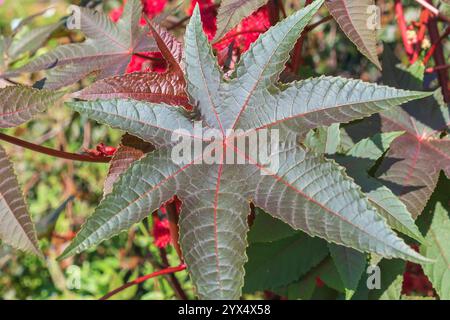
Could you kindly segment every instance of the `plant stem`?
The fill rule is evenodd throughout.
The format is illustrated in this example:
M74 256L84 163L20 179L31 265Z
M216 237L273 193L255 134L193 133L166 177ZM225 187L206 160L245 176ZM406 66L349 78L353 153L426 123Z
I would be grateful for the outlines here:
M434 67L428 68L424 71L427 73L432 73L436 72L440 70L445 70L450 69L450 64L446 65L442 65Z
M166 207L167 216L169 223L169 229L171 237L171 241L179 257L181 262L183 262L183 259L181 249L179 243L179 234L178 219L179 221L178 214L176 208L176 204L172 202L173 203L169 203Z
M267 4L269 17L270 23L273 26L277 24L280 18L279 12L280 14L279 4L279 0L269 0L269 1Z
M415 48L412 60L412 63L416 62L419 58L422 47L422 43L425 36L425 34L427 30L427 26L429 19L431 15L430 11L425 8L421 11L419 26L419 30L417 34L417 43L415 44Z
M410 60L411 60L412 57L414 53L413 47L412 46L408 39L407 34L407 28L406 21L404 16L403 7L401 0L395 0L395 9L398 25L401 32L401 34L405 50Z
M296 74L298 73L300 67L303 63L303 57L302 57L304 41L307 34L307 32L303 32L298 40L295 45L295 46L293 50L291 67L293 72ZM305 3L305 7L310 4L313 0L306 0Z
M186 269L186 265L182 264L176 267L171 267L161 270L155 272L138 278L123 285L113 290L105 295L101 298L98 300L106 300L118 293L134 285L137 285L147 280L161 275L172 274Z
M49 148L39 145L35 144L7 135L3 133L0 133L0 139L7 142L27 149L58 158L76 161L90 162L99 163L107 163L112 159L109 157L102 157L104 156L95 157L88 155L77 154L53 149Z
M436 65L445 65L446 61L444 56L443 47L441 44L442 38L439 34L437 23L437 16L430 19L428 26L431 42L433 43L434 50L433 57ZM445 102L449 104L450 100L449 79L448 70L445 69L437 70L439 82ZM450 28L447 28L447 32L444 34L448 34Z
M170 283L175 292L175 293L179 299L184 300L188 300L188 298L175 275L176 274L170 273L172 274L168 274L169 280ZM169 262L167 257L167 253L165 249L166 248L159 248L161 260L162 260L162 264L163 268L165 268L169 267Z

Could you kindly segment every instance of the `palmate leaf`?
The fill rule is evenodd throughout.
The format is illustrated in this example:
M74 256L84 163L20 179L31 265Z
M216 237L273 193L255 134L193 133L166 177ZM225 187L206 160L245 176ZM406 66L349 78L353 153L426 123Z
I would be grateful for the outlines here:
M376 172L376 176L397 196L401 199L414 219L420 215L434 190L441 170L449 177L450 173L450 138L442 133L448 132L450 121L450 106L444 103L441 93L437 91L431 96L419 102L410 102L404 106L388 110L347 128L347 133L353 138L360 139L368 134L380 131L384 132L403 131L404 134L395 139L391 145L390 149ZM400 66L395 66L396 60L391 51L386 47L383 60L384 68L383 80L385 84L401 87L411 90L420 90L423 86L424 67L418 63L411 66L407 69Z
M215 36L214 41L221 39L229 31L237 25L244 18L248 16L266 3L267 3L267 0L222 0L218 11L217 22L217 31Z
M404 204L393 194L391 190L375 179L369 176L368 172L379 158L386 152L393 141L405 132L391 132L376 135L370 138L364 139L354 145L351 149L347 151L346 156L338 156L334 157L337 162L345 167L348 173L362 189L367 195L372 204L377 208L379 213L385 218L391 227L421 242L425 241L424 240L411 215Z
M381 65L377 56L377 12L370 8L377 8L374 0L327 0L326 4L330 12L346 35L357 47L359 51L363 54L381 70Z
M87 8L79 7L67 23L75 25L79 23L81 30L86 35L86 40L82 43L63 45L48 53L38 57L24 66L5 73L2 77L11 77L26 72L34 72L49 69L44 84L45 88L54 89L63 87L74 83L95 71L99 79L124 73L134 53L153 51L158 51L153 39L147 35L147 31L139 25L142 12L142 6L140 0L131 0L126 2L122 18L117 23L113 23L107 15Z
M4 149L0 145L0 238L3 242L21 250L35 254L42 257L33 223L28 213L26 205L11 163Z
M387 225L357 186L334 161L326 159L288 141L283 141L271 157L279 157L280 169L271 171L244 150L232 147L231 142L237 136L231 136L228 129L247 129L247 133L258 130L260 126L296 130L303 124L309 129L360 118L385 109L392 105L422 97L423 93L402 91L351 80L324 78L314 80L317 88L301 91L302 83L292 83L283 92L276 89L278 77L302 29L321 6L324 0L318 0L288 18L264 34L243 56L234 76L230 82L224 82L202 29L198 5L186 30L185 46L188 93L203 121L221 132L214 145L203 135L196 134L192 120L176 108L167 105L121 100L70 103L70 107L99 121L119 128L152 143L157 142L158 149L133 164L121 177L63 254L62 258L75 254L129 228L176 194L183 203L180 219L180 242L184 258L198 295L203 299L238 299L244 280L248 226L247 217L250 211L250 202L293 227L335 243L363 251L374 252L389 258L397 257L417 261L427 261L403 242ZM191 137L191 143L201 142L208 148L206 153L224 159L223 145L234 152L233 156L247 159L245 164L200 161L201 155L179 163L170 156L175 149L168 133L178 127ZM289 102L269 104L287 91L291 92L285 99L294 97L309 107L307 120L293 125L291 114L300 119L306 116ZM350 96L350 88L355 88L356 94ZM333 93L334 85L342 90Z
M10 86L0 89L0 128L8 128L20 125L32 119L37 114L44 111L48 107L57 102L64 94L64 92L58 92L47 90L40 90L33 88L20 85Z
M182 45L168 32L161 27L149 21L148 23L151 31L160 51L168 64L167 70L163 73L157 72L137 72L129 74L116 76L97 81L91 86L73 94L73 97L86 100L106 99L117 98L126 98L157 103L165 103L173 105L180 105L191 109L186 92L186 85L183 72L183 52Z
M179 105L191 109L186 92L186 84L183 73L183 52L182 45L168 32L161 27L148 21L149 27L161 53L167 62L168 66L165 72L139 72L107 78L96 82L91 86L73 94L72 97L88 100L120 98L126 98L157 103L166 103L172 105ZM111 161L109 172L104 184L104 194L110 193L114 183L120 174L124 172L130 165L152 149L150 144L143 141L136 137L128 135L123 137L122 142Z
M380 114L382 131L405 131L405 133L394 141L385 159L382 163L377 173L381 180L406 204L413 217L417 217L422 211L433 191L437 183L441 169L450 178L450 140L448 136L441 138L441 133L448 130L450 123L450 106L443 101L440 92L436 92L434 96L428 98L420 103L411 102L401 108ZM392 70L396 70L395 75L397 81L393 81L384 76L383 81L389 84L402 84L402 77L411 77L411 72L415 72L419 79L423 78L424 71L422 67L414 66L408 71L396 69L391 66ZM416 86L412 85L408 88L422 88L420 79ZM412 70L419 67L418 71Z

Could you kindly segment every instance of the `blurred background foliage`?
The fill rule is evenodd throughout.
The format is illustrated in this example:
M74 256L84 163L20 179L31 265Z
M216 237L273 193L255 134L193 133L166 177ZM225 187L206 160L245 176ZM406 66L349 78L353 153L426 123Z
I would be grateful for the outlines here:
M3 144L10 155L26 197L32 217L37 222L41 245L48 258L44 262L31 255L14 252L3 244L0 248L0 299L96 299L122 284L135 278L155 271L167 265L179 265L178 257L173 247L169 246L165 249L159 249L153 243L151 219L147 219L128 232L107 241L97 247L59 264L55 259L63 250L71 238L102 198L103 183L108 168L108 164L82 163L57 159L7 144ZM22 139L53 148L76 152L94 148L100 142L113 146L118 145L122 132L89 121L59 105L51 108L44 114L22 126L4 131ZM381 74L369 61L362 56L340 30L335 22L329 22L319 27L308 38L304 55L305 61L299 75L305 78L321 74L346 76L376 82ZM44 15L37 18L23 30L56 22L66 15L67 6L81 1L55 0L0 0L0 34L8 34L23 18L51 7ZM168 275L149 280L138 286L131 287L117 295L114 299L172 299L179 298ZM382 0L377 2L383 11L380 37L383 42L393 44L398 56L405 58L393 10L393 1ZM82 39L80 34L60 27L36 54L42 54L61 44ZM195 297L186 271L175 274L188 298ZM417 19L420 13L418 6L405 0L406 20ZM337 291L325 285L314 297L321 298L339 297ZM286 0L285 5L288 14L303 6L304 1ZM103 7L106 11L120 6L121 2L103 0ZM24 64L31 59L27 54L12 64L16 66ZM30 85L36 80L24 74L19 82ZM269 292L244 297L251 298L272 297ZM427 75L429 84L435 81L435 74ZM186 14L183 9L176 12L180 19ZM175 33L181 36L184 30L180 27ZM84 82L76 86L86 86Z

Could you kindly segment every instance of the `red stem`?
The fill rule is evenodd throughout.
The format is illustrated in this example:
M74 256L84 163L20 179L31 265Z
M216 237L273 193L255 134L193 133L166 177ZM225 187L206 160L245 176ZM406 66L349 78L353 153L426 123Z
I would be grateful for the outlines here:
M170 274L178 272L186 269L186 265L182 264L176 267L171 267L161 270L155 272L138 278L123 285L111 291L101 298L98 300L106 300L118 293L134 285L137 285L149 279L162 275Z
M179 243L179 232L178 221L179 219L178 214L176 208L176 204L172 202L166 206L167 217L169 222L169 228L171 239L172 244L174 247L179 257L181 262L183 262L183 258L181 250Z
M412 57L414 53L413 47L412 46L408 40L407 35L407 26L406 21L404 16L403 7L401 0L395 0L395 9L397 20L401 33L404 46L406 52L410 60L411 60Z
M448 27L444 33L438 40L439 41L434 42L428 52L423 61L423 65L427 65L429 61L434 54L439 44L449 35L450 35L450 27ZM431 35L430 36L431 38Z
M416 62L419 57L421 52L423 39L424 39L427 28L428 21L431 15L430 11L424 8L421 13L419 25L419 30L417 34L417 42L415 46L414 55L413 53L412 63Z
M272 26L273 26L278 23L278 22L280 18L279 12L280 14L279 1L281 0L269 0L268 4L267 2L268 9L269 19Z
M303 56L302 58L303 47L305 39L307 33L303 32L301 36L296 43L296 44L293 50L291 67L293 72L296 74L298 73L300 67L303 63ZM310 4L313 0L306 0L305 3L305 7Z
M41 153L63 159L71 160L76 161L90 162L99 163L108 163L111 159L111 157L102 157L104 156L95 157L88 155L76 154L49 148L39 145L24 141L15 137L10 136L0 132L0 140L2 140L21 147Z
M442 65L434 67L428 68L424 71L427 73L432 73L436 72L440 70L445 70L450 69L450 64L446 65Z
M444 54L443 47L441 44L443 37L440 36L437 24L438 18L433 16L428 23L428 28L430 36L431 41L435 47L433 55L435 65L440 66L446 64L446 60ZM439 83L440 84L444 100L447 104L450 102L449 76L447 69L442 69L437 71L438 75ZM444 35L449 34L449 29L448 27ZM431 0L427 1L431 3Z

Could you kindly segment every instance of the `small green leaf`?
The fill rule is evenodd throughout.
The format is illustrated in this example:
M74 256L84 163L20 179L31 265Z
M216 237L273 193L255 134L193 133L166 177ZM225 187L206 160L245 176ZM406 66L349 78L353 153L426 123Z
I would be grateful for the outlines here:
M260 290L271 289L286 285L297 280L314 267L328 255L328 250L325 242L317 238L312 238L303 233L271 243L257 243L253 244L248 248L247 252L249 260L245 267L246 272L244 290L242 291L250 293Z
M437 202L434 209L434 216L430 227L426 235L427 244L422 246L420 252L425 256L436 261L434 264L424 264L423 267L424 272L432 283L438 294L441 300L446 300L450 299L450 220L448 211L444 207L441 202Z
M346 299L350 299L357 287L363 273L364 273L366 265L366 255L353 249L331 244L328 245L330 252L331 256L342 281L343 285L345 289Z

